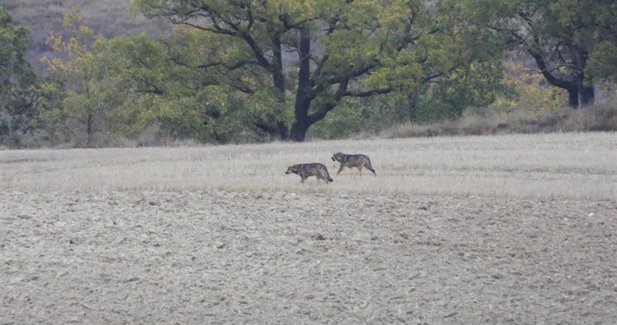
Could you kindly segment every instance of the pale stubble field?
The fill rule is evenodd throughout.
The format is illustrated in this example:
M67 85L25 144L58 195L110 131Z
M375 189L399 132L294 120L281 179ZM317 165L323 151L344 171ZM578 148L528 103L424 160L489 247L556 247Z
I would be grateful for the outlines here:
M393 140L367 140L171 148L99 149L0 151L0 324L65 323L111 324L126 323L165 324L245 323L256 324L394 324L615 324L617 314L617 133L590 133L582 134L514 135L479 137L447 137ZM370 154L377 176L347 170L336 177L337 164L329 160L334 151ZM284 174L288 165L304 162L323 162L335 180L331 185L319 184L312 178L300 185L298 176Z

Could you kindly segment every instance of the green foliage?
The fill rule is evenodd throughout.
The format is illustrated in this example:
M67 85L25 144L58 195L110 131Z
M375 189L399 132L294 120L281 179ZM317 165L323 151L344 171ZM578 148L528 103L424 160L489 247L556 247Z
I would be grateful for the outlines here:
M453 1L442 1L437 9L441 14L437 16L435 27L441 32L428 34L419 41L426 50L426 59L433 68L421 91L412 96L411 119L421 121L433 121L460 117L466 108L483 107L493 102L498 95L507 91L501 82L502 76L502 57L505 46L502 36L478 22L474 15L466 12L465 2Z
M499 48L492 33L471 23L456 10L456 2L428 5L422 1L325 1L303 2L284 0L264 2L248 1L237 3L139 0L133 5L150 17L165 17L177 25L171 34L156 40L145 34L107 39L94 35L77 10L67 14L65 23L70 32L52 38L50 44L59 55L44 60L52 77L42 87L46 106L54 108L45 114L47 121L56 126L49 130L62 135L86 134L89 147L94 133L134 138L153 125L168 137L195 139L203 142L258 141L276 137L302 140L311 125L318 125L314 134L327 138L345 136L358 131L377 131L385 125L403 119L432 119L459 115L465 107L486 104L499 92Z
M449 79L443 78L437 83L429 87L427 91L420 94L415 105L417 105L412 114L412 119L420 121L432 121L446 119L457 118L461 116L464 110L477 107L484 107L490 104L496 99L498 95L507 92L506 87L502 85L498 78L501 74L497 67L501 67L501 64L491 67L485 64L473 65L468 66L464 69L456 69L449 73Z
M613 42L604 41L595 45L593 53L590 58L589 63L587 67L586 74L590 79L608 79L614 81L617 79L617 40Z
M249 95L236 92L231 88L238 85L230 81L226 82L213 82L213 76L193 67L199 64L200 57L192 51L200 51L202 39L196 38L196 34L186 29L179 29L167 38L156 40L144 35L121 37L101 42L99 50L100 63L112 78L115 91L123 94L124 100L121 104L111 109L108 116L115 132L127 137L135 137L148 127L154 126L160 129L167 137L219 143L247 141L259 139L258 131L252 123L256 120L264 120L282 116L281 109L261 98L271 99L267 96L260 96L259 92Z
M327 118L318 122L308 133L308 138L335 139L345 138L361 134L377 134L381 131L395 125L410 119L410 113L406 99L398 96L389 95L391 96L379 96L368 98L348 98L343 101L337 109L332 111Z
M217 0L184 1L136 0L133 8L151 17L164 18L176 25L171 32L157 38L144 34L107 39L94 33L76 9L65 16L66 31L49 39L55 54L43 60L48 69L48 80L38 88L40 97L31 97L31 106L48 108L43 119L27 117L34 124L45 122L51 137L86 137L77 145L93 146L97 136L137 138L146 130L158 130L164 137L221 143L271 140L277 138L301 141L306 136L326 138L344 137L361 132L378 132L390 124L407 121L431 121L461 117L465 110L488 106L499 98L499 107L512 107L514 89L524 95L526 90L504 78L503 53L514 40L526 51L545 60L544 76L587 87L597 78L615 78L614 34L614 4L604 0L591 1L588 9L581 0L546 3L532 0L489 2L473 0L429 2L418 0L350 1L337 0L295 1L291 0L222 2ZM542 107L559 102L552 97L550 101L538 105Z
M348 98L363 98L387 94L416 92L429 89L425 84L439 79L450 80L474 63L481 70L482 50L469 50L481 37L459 40L470 28L450 17L453 11L434 11L423 1L299 1L284 0L264 2L258 1L231 2L207 1L192 2L180 1L136 0L133 5L149 17L162 17L182 27L166 43L171 62L194 70L193 78L208 79L209 84L224 85L237 93L231 97L245 98L254 123L257 128L284 138L288 128L292 139L302 140L310 126L322 120ZM468 86L474 81L487 79L469 78ZM466 105L475 101L469 100L460 105Z
M574 107L593 103L594 99L593 83L595 78L613 75L615 71L611 62L614 54L607 44L615 44L617 31L617 2L608 0L568 0L558 1L520 0L504 2L490 2L475 0L466 0L462 6L484 24L499 32L513 44L533 57L547 81L554 86L565 89L568 93L570 105ZM485 12L473 9L481 6L485 8Z
M159 44L145 35L125 36L107 40L99 40L95 49L97 53L97 64L100 70L105 72L104 78L109 84L108 89L119 96L120 102L109 109L106 116L110 123L110 131L125 137L137 137L139 133L156 122L166 104L160 94L167 92L167 88L173 86L166 83L167 74L164 54Z
M99 132L106 133L107 123L107 114L110 108L116 106L121 100L121 93L114 92L111 84L107 78L107 71L100 68L98 52L94 50L99 42L103 41L102 36L96 36L86 24L80 12L77 8L65 14L64 24L70 34L67 38L59 35L51 37L49 43L58 56L54 57L43 57L41 61L47 65L50 75L43 87L47 92L48 104L52 107L45 115L54 134L60 133L66 135L85 135L85 142L77 145L90 147L94 146L93 139L94 135Z
M12 145L19 145L20 140L20 134L33 130L38 124L38 111L34 104L36 97L36 78L29 63L25 60L24 56L28 46L28 28L14 23L8 13L0 5L0 143Z
M228 96L229 91L219 86L208 86L198 92L195 97L179 97L174 101L166 99L159 116L157 118L160 128L169 136L181 139L192 139L202 142L226 143L231 142L251 141L250 137L244 132L248 127L244 111L238 108L240 103ZM240 139L241 135L248 139Z

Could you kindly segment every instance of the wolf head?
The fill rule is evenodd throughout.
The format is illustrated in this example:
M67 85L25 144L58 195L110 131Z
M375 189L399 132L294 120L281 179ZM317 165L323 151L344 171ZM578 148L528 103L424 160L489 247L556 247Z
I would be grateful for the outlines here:
M291 165L293 166L289 166L286 172L285 173L285 174L289 174L292 173L297 174L298 170L298 165Z
M339 152L335 152L337 153L334 153L332 157L331 156L332 161L340 161L341 157L342 159L343 153Z

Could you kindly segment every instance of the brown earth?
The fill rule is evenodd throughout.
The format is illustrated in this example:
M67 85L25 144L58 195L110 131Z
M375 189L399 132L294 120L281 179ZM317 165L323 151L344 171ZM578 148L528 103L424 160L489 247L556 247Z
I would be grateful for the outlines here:
M213 191L184 192L58 192L44 193L0 192L0 324L108 324L131 323L160 324L272 324L379 324L614 324L617 317L617 203L607 201L591 202L386 194L294 193Z

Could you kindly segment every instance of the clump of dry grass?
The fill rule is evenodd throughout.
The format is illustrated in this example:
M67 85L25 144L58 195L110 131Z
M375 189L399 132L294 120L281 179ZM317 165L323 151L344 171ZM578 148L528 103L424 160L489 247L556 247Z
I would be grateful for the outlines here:
M367 195L404 194L425 194L470 195L545 199L556 198L572 199L617 200L617 133L587 133L415 138L411 139L340 141L328 141L301 143L281 143L200 147L152 148L131 148L0 151L0 189L14 191L188 191L206 189L220 189L237 191L332 192L362 193ZM345 170L339 177L334 174L339 165L329 160L334 151L369 154L377 173L377 177L367 174L359 176L356 171ZM335 181L329 185L319 184L312 178L300 185L298 176L283 174L289 164L319 162L327 165Z
M617 131L617 105L602 104L578 109L562 108L545 111L532 111L521 109L509 112L481 111L466 112L460 119L450 120L425 124L409 123L397 126L383 132L382 136L389 138L421 137L445 135L484 135L522 133L578 132L599 131Z

